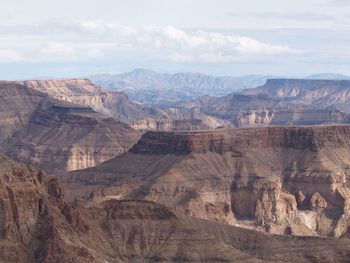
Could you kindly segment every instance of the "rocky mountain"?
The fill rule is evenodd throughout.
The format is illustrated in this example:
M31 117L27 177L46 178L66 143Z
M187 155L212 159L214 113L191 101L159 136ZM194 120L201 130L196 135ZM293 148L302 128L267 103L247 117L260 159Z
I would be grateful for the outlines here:
M118 121L124 122L130 124L133 128L141 130L161 130L165 131L178 130L183 130L214 129L225 124L225 121L213 117L207 116L195 110L183 108L168 108L164 109L142 106L129 100L125 94L121 92L116 92L101 88L96 86L86 79L67 79L65 80L40 80L22 81L20 84L47 94L52 98L73 103L79 105L90 107L96 111L107 115Z
M152 201L166 205L173 210L201 218L277 234L285 234L317 236L332 236L339 237L346 233L350 225L350 193L349 188L350 126L341 126L281 127L253 128L210 131L170 133L160 132L147 132L129 152L92 168L71 172L61 178L69 192L68 198L80 200L83 204L92 205L111 199L139 199Z
M85 208L65 201L63 190L54 178L47 177L41 172L29 169L0 155L0 262L13 263L34 263L38 262L49 263L68 262L81 263L90 262L94 263L117 262L249 262L253 263L278 262L347 262L350 254L350 240L346 238L336 239L330 238L283 236L266 234L213 222L198 219L174 212L162 205L151 202L131 200L127 201L107 200L94 207Z
M121 92L115 92L98 87L86 79L68 79L64 80L33 80L20 82L20 84L47 94L51 97L59 100L73 103L79 105L89 106L97 112L100 112L114 118L118 121L128 123L148 117L154 116L158 116L156 109L145 108L129 100L125 94Z
M317 108L321 108L334 107L348 113L350 112L350 80L327 80L283 79L272 79L267 81L265 85L252 89L246 90L243 94L250 95L258 95L264 94L276 98L281 98L290 103L308 105Z
M113 90L124 92L133 100L144 104L162 106L168 106L172 103L189 100L205 95L209 94L213 96L223 96L233 92L247 88L252 88L263 84L269 76L252 75L241 77L218 77L196 73L180 73L172 74L164 73L159 73L146 69L136 69L130 72L114 75L103 74L89 77L92 82L99 86L106 87Z
M51 99L48 95L14 82L0 82L0 89L0 149L6 154L19 161L39 167L50 173L54 173L91 167L125 152L139 139L140 133L134 130L127 125L116 121L105 115L96 112L88 107Z
M87 77L98 86L105 87L117 91L125 92L132 100L143 104L167 107L172 104L191 100L206 95L217 97L225 96L233 92L238 93L245 89L248 89L263 85L267 80L273 78L273 76L257 75L250 75L238 77L227 76L219 77L195 73L186 73L182 72L173 74L165 73L160 73L147 69L136 69L130 72L119 74L103 74ZM323 73L325 74L317 74L304 77L304 79L317 80L348 80L350 77L339 74Z
M326 124L349 123L350 119L350 81L346 80L318 80L296 79L270 79L262 86L221 97L203 96L191 101L179 103L175 105L176 107L199 110L203 114L228 121L237 127L251 127L273 125L305 125Z

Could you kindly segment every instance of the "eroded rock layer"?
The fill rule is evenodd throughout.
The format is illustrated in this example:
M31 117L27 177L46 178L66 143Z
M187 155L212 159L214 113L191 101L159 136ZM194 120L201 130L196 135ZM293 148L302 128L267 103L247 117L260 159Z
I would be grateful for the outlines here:
M164 109L142 106L137 103L130 101L128 97L122 92L117 92L95 86L93 83L86 79L65 79L63 80L35 80L18 82L22 85L46 94L55 99L68 102L87 107L90 107L96 111L111 117L118 121L124 122L130 124L134 129L143 130L159 130L164 131L187 130L214 129L225 124L225 122L214 117L210 117L195 111L183 108L170 108Z
M266 234L213 222L196 219L173 211L162 205L151 202L134 200L124 201L111 200L102 202L96 207L85 208L63 201L64 194L56 179L46 177L43 173L31 170L0 155L0 262L13 263L34 263L38 262L49 263L71 262L78 263L93 262L91 263L144 262L248 262L254 263L281 262L347 262L350 255L350 241L346 238L338 239L310 237L297 237Z
M350 126L341 125L335 126L252 128L213 131L168 133L160 132L147 132L129 152L122 156L108 161L94 168L69 173L62 178L68 188L74 190L69 198L76 198L88 204L99 202L108 199L136 198L150 200L164 204L177 211L182 211L194 216L262 230L273 233L303 235L341 236L346 232L349 224L349 208Z
M13 82L0 82L0 113L1 117L0 124L0 148L4 153L21 162L39 167L50 173L57 173L91 167L125 152L139 139L140 133L134 130L127 125L116 121L105 115L96 112L89 107L55 100L40 92Z

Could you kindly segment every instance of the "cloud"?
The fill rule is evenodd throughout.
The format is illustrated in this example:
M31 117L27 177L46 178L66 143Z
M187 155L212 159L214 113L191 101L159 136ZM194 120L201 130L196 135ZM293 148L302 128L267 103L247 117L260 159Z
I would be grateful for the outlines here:
M257 55L263 54L266 55L290 54L295 54L300 53L300 51L294 50L286 46L273 45L268 43L264 43L257 41L257 40L245 37L239 37L239 46L236 48L238 52L242 54Z
M41 50L43 55L50 57L72 57L74 54L74 48L64 43L54 42L55 41L51 41L43 45L42 50Z
M335 21L336 17L326 14L310 12L258 12L246 14L239 14L232 12L228 12L227 15L235 17L246 17L264 19L271 19L286 20L307 21L311 21L309 22L316 21Z
M167 58L171 61L182 63L197 62L213 63L234 61L239 56L267 56L297 54L296 50L285 45L278 45L242 35L231 34L202 30L186 30L169 25L165 26L150 25L146 26L128 26L118 23L99 20L67 19L65 20L55 20L42 24L25 27L27 33L23 32L23 26L19 37L17 28L9 27L1 28L1 35L8 40L12 35L14 43L23 43L23 48L27 50L31 48L32 52L26 52L29 60L81 59L94 59L113 56L117 54L134 53L147 55L162 58ZM41 46L37 45L41 42Z
M17 62L22 60L23 58L21 54L17 51L12 49L0 49L0 62Z

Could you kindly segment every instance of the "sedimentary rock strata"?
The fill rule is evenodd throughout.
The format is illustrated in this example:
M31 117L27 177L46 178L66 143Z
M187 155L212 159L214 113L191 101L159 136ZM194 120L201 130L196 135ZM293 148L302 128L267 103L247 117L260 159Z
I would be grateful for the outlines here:
M347 231L349 212L349 188L350 126L333 126L295 127L279 127L193 132L147 132L129 152L122 156L106 162L94 168L70 173L62 178L67 188L74 190L69 198L77 198L86 204L97 203L107 199L115 199L134 198L150 200L164 204L176 211L181 211L194 216L279 234L288 233L299 235L341 236Z
M300 237L272 235L198 219L177 213L162 205L146 201L130 200L126 201L106 200L93 207L85 208L63 201L64 193L56 179L48 177L41 172L29 169L0 155L0 262L12 263L31 263L42 262L46 263L73 262L80 263L91 262L95 263L116 262L248 262L256 263L275 262L347 262L350 254L350 242L346 237L339 239L311 237Z
M89 107L69 103L55 100L42 93L19 84L11 82L1 82L0 87L0 113L2 117L0 124L0 147L6 154L19 161L39 167L50 173L56 173L91 167L125 152L138 140L140 134L125 124L118 122L107 116L94 111Z

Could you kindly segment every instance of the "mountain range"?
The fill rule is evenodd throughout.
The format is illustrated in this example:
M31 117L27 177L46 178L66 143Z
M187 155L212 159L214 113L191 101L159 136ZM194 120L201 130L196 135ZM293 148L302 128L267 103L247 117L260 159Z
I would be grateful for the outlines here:
M160 73L147 69L136 69L130 72L119 74L101 74L88 77L92 82L98 86L108 88L112 90L125 92L129 96L131 100L148 105L164 106L166 107L173 103L194 99L203 95L222 96L235 92L250 88L254 88L264 84L268 78L276 78L276 76L260 75L250 75L238 77L226 76L219 77L197 73L184 73L182 72L173 74L167 73ZM326 74L318 74L305 77L303 79L350 79L346 75L325 73Z

